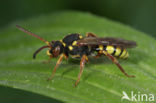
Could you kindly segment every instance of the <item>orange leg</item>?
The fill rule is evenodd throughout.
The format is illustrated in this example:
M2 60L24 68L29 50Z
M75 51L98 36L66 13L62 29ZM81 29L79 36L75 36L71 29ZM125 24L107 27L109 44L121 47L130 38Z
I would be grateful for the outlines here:
M85 55L83 55L80 62L80 70L77 81L75 83L75 87L76 87L80 80L81 76L83 72L84 67L87 56Z
M56 70L60 64L64 56L64 54L61 54L61 55L58 60L55 67L54 68L51 75L48 79L49 80L50 80L54 77Z
M116 58L111 55L105 51L101 51L101 53L105 54L107 57L113 61L113 63L115 63L123 74L128 77L136 77L133 75L128 75L119 63Z
M89 32L89 33L86 34L86 37L98 37L94 34Z

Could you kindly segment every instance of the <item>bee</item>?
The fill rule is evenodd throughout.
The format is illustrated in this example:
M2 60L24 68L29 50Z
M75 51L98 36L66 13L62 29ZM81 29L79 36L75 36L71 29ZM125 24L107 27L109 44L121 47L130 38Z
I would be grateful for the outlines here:
M125 76L130 77L135 77L134 75L130 75L126 73L122 66L121 66L116 58L120 58L124 59L128 58L129 55L126 49L129 48L133 48L137 46L136 42L119 38L108 37L102 38L103 37L98 37L94 34L92 33L88 33L87 32L86 37L82 37L80 34L76 33L71 34L64 37L63 39L59 40L52 40L50 43L39 36L25 29L18 25L16 25L17 28L22 31L28 34L37 38L47 44L45 45L40 48L33 54L33 58L35 59L37 54L42 50L48 47L47 54L49 57L49 61L53 58L57 58L59 55L59 58L53 70L51 76L47 79L50 80L54 77L54 76L57 69L64 57L65 57L67 60L70 55L73 58L80 58L80 71L78 75L78 78L75 83L75 85L76 87L79 82L84 69L85 63L88 62L88 56L95 54L94 57L97 58L101 56L102 55L104 55L110 59L119 69Z

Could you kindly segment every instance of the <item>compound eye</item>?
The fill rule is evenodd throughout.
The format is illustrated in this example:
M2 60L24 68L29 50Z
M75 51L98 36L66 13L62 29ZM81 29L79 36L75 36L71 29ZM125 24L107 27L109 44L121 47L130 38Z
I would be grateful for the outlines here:
M47 50L47 55L50 55L48 56L52 55L50 52L50 50Z
M58 45L53 51L53 56L56 57L59 55L60 51L60 47Z

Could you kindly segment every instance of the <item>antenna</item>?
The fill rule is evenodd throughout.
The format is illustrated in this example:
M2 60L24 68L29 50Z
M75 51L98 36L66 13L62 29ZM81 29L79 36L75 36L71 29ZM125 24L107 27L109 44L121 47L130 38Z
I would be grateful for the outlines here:
M43 49L45 48L49 48L51 46L43 46L37 50L33 55L33 59L35 59L37 54Z
M16 25L17 28L22 31L26 33L39 39L49 45L50 45L50 43L44 39L37 35L25 29L18 25Z

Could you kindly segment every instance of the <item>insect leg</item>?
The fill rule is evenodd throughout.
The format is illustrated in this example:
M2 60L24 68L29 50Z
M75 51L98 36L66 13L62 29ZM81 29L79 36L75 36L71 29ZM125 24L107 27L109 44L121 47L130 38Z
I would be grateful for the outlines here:
M106 55L109 59L111 59L113 63L115 63L123 74L128 77L136 77L133 75L128 75L119 63L116 58L111 55L105 51L104 50L102 51L101 52Z
M86 37L98 37L94 34L89 32L87 34L86 32Z
M83 72L84 67L87 56L85 55L83 55L80 62L80 72L79 72L77 81L75 83L75 87L76 87L80 80L81 76Z
M50 80L54 77L56 70L60 64L64 56L62 53L58 60L55 67L54 68L51 75L48 79L49 80Z

